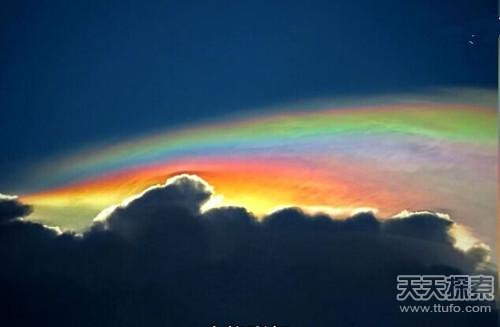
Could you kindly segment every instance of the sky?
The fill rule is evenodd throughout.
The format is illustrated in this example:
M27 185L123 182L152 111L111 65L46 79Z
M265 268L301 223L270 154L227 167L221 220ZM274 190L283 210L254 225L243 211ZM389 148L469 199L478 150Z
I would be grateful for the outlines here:
M318 326L426 326L497 325L497 304L480 301L494 310L489 314L405 315L397 310L395 279L400 274L480 274L497 276L498 204L498 3L490 0L356 1L23 1L0 2L0 242L0 326L218 326L237 325Z
M418 2L387 1L383 7L368 3L354 5L347 1L263 3L150 2L144 5L132 2L48 2L5 3L2 12L0 41L7 46L0 56L2 68L0 106L4 110L1 123L0 169L6 172L0 180L3 193L20 195L37 206L33 217L66 228L84 229L101 210L177 173L194 171L214 184L226 204L249 206L260 215L282 206L299 205L343 215L359 208L378 210L386 217L404 210L445 210L476 228L490 243L495 239L488 222L467 219L479 210L482 216L494 215L495 116L496 48L493 3L472 4L468 1ZM84 186L98 178L115 180L97 192ZM469 114L476 123L471 134L461 131L469 123ZM414 110L423 112L420 124L413 126ZM471 113L448 115L466 104ZM441 128L454 128L454 135L439 135ZM335 127L319 126L324 115ZM486 126L486 134L476 142L476 132ZM429 190L445 189L430 196L422 196ZM254 165L248 172L243 163L250 161ZM353 123L339 117L352 114ZM269 181L270 174L283 181ZM151 171L145 178L140 175L143 170ZM485 109L492 113L473 115ZM80 191L60 192L75 187ZM433 111L445 112L434 117ZM252 139L251 133L263 134Z
M48 156L67 152L83 146L216 118L274 105L324 97L379 95L441 87L495 88L497 79L496 30L496 2L478 1L385 1L383 7L370 1L353 3L349 1L269 1L233 2L149 1L145 4L131 1L9 1L1 4L0 38L3 48L0 58L0 106L3 115L0 121L1 152L0 167L11 176L19 165L28 165ZM13 186L2 179L1 185Z

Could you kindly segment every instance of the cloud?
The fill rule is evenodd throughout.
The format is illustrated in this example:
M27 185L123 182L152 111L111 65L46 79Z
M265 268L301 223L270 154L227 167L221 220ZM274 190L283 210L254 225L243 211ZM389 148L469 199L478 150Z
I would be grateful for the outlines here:
M127 199L120 205L110 207L99 214L94 220L93 230L98 229L108 229L131 237L138 234L142 230L147 229L150 225L156 228L158 224L167 223L171 223L175 217L194 216L199 214L201 206L212 196L213 191L212 187L199 177L192 175L183 174L169 179L164 185L157 185L149 188L140 194L131 198ZM163 219L164 216L173 217L168 220Z
M18 218L26 216L30 214L32 210L31 206L23 204L18 200L16 196L12 196L6 195L0 193L0 223L12 220Z
M0 315L7 325L98 326L212 326L272 324L283 326L378 326L382 325L435 326L451 325L455 326L496 324L496 314L418 315L400 313L396 299L396 275L401 274L423 274L474 273L483 268L488 249L477 247L466 252L455 247L450 231L454 223L451 219L431 212L409 213L390 219L379 219L372 213L358 213L345 220L334 220L323 214L310 215L299 208L288 208L274 212L260 221L243 207L221 207L204 211L200 209L214 193L210 186L196 176L181 175L105 211L83 235L61 234L38 224L23 220L11 220L0 226L0 288L2 292Z
M384 231L387 233L391 233L418 239L425 239L431 241L440 242L452 245L455 243L455 238L449 233L454 223L449 217L450 216L427 211L419 212L411 212L405 211L393 217L396 219L387 220L384 224Z

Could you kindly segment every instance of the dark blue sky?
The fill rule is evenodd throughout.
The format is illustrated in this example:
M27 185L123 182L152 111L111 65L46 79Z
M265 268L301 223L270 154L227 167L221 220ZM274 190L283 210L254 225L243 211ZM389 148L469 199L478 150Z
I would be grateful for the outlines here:
M214 119L227 113L278 103L324 96L363 95L417 90L437 86L462 86L495 88L497 83L497 3L493 1L400 1L198 1L118 1L3 1L0 5L0 139L0 170L10 172L16 165L34 162L47 155L63 152L88 144L206 119ZM471 34L476 35L471 46Z

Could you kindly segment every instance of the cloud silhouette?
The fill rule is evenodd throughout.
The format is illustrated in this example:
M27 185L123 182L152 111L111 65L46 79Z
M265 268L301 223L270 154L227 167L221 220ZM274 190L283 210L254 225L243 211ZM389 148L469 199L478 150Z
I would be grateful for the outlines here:
M137 196L127 199L121 204L104 210L97 216L91 229L108 229L130 237L140 234L141 231L151 227L156 228L160 224L169 223L173 223L177 217L183 217L194 216L198 214L201 207L211 196L213 192L212 187L197 176L184 174L168 179L165 185L157 185L149 188ZM164 219L164 217L169 217L169 219Z
M476 273L487 256L486 249L478 248L466 252L454 247L454 240L449 233L454 221L433 213L412 213L391 219L378 219L371 213L360 213L344 220L335 220L326 215L308 215L299 208L288 208L273 213L259 221L243 207L221 207L202 212L201 207L212 195L212 188L196 176L181 175L103 212L88 231L81 235L58 233L41 225L24 220L12 219L0 226L0 287L1 291L0 318L8 326L206 326L248 325L306 326L445 326L496 325L496 310L488 314L401 314L396 299L396 278L398 274L443 274Z
M6 195L0 193L0 223L11 220L17 218L26 216L30 214L32 210L31 206L23 204L14 196L10 196Z

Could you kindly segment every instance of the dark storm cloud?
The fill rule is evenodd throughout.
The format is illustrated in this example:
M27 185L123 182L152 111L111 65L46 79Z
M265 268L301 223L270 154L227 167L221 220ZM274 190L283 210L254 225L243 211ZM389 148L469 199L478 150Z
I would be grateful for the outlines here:
M15 197L4 195L0 193L0 223L11 220L17 218L29 215L32 210L31 206L22 203Z
M211 188L197 177L181 176L164 185L151 188L139 196L102 214L91 229L83 235L60 234L37 224L17 219L0 226L0 287L2 294L0 318L10 326L213 326L269 324L292 326L442 326L483 325L496 324L496 314L400 314L396 297L396 275L401 274L427 274L474 273L485 256L484 249L476 249L466 253L454 247L449 232L453 222L432 213L410 213L404 218L380 220L370 213L361 213L340 222L324 215L309 216L296 207L280 210L259 221L244 208L233 207L212 209L202 213L199 208L211 196Z

